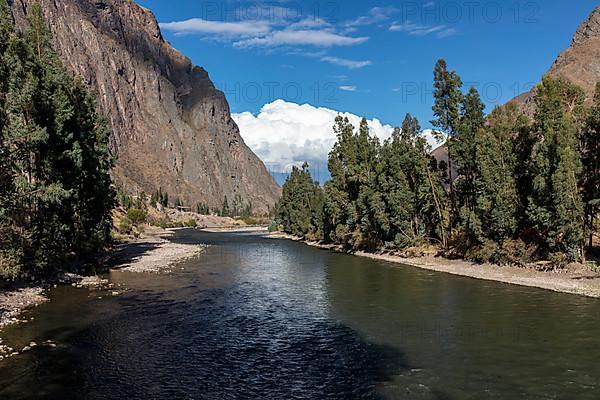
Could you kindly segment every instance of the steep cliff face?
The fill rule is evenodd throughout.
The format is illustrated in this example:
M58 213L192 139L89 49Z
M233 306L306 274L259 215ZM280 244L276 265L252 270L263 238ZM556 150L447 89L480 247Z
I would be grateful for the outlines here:
M593 98L596 82L600 81L600 7L597 7L591 14L586 21L581 24L575 33L571 46L560 54L547 73L550 77L562 77L583 88L586 94L587 101L590 102ZM514 99L527 114L532 115L534 111L533 96L533 92L526 92Z
M216 90L206 71L172 48L163 38L154 15L131 0L12 0L14 19L19 27L26 26L25 17L32 4L36 1L40 3L54 39L54 45L65 65L82 78L87 85L97 93L99 106L107 118L112 129L111 147L119 154L114 178L128 190L151 193L161 187L173 198L177 196L190 205L203 201L212 206L220 206L225 196L232 202L238 196L245 203L251 202L255 211L263 211L273 206L281 191L260 160L245 144L235 123L231 118L229 106L222 92Z

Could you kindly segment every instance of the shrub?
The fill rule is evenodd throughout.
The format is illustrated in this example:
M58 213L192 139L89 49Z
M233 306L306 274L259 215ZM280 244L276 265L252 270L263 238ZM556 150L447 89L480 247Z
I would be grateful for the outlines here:
M197 221L195 219L191 219L185 222L185 227L192 228L196 228L197 226Z
M129 234L131 231L132 225L131 221L128 217L124 217L119 223L117 228L120 233L125 234Z
M159 227L164 229L168 227L169 227L170 222L167 218L163 218L149 217L151 218L147 218L147 223L153 226Z
M322 236L321 232L310 230L305 236L305 238L306 240L316 242L321 240Z
M130 208L132 206L133 202L132 198L124 191L120 189L119 188L117 196L117 200L120 205L126 209Z
M251 217L248 216L241 219L246 225L258 225L258 221L255 218Z
M536 250L536 247L528 244L521 240L508 240L502 243L500 254L501 252L498 262L502 264L508 264L520 266L524 266L533 261Z
M549 255L549 260L553 267L556 268L561 269L567 266L570 260L568 255L564 253L558 252Z
M596 273L600 273L600 263L599 263L595 261L587 261L586 264L590 271Z
M487 241L482 245L474 246L467 250L465 254L465 259L477 263L481 264L490 262L494 263L498 263L499 257L499 247L496 242L491 241Z
M21 275L22 259L22 253L17 250L13 249L7 249L5 250L0 250L0 278L7 280L13 280L17 278Z
M279 226L276 221L272 221L269 225L268 227L268 231L271 232L275 232L279 230Z
M145 210L138 208L130 208L127 212L127 218L130 220L132 224L137 225L146 222L147 217L147 213Z

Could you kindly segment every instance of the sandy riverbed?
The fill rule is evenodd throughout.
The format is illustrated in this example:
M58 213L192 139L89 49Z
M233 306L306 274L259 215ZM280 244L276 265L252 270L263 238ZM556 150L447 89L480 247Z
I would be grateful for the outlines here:
M169 229L167 230L157 230L142 238L131 241L118 246L115 250L113 257L112 269L118 269L130 272L149 273L168 272L176 264L184 261L202 253L206 250L206 246L197 244L186 244L176 243L168 239L175 234L176 229Z
M461 260L450 260L439 257L430 256L413 258L407 258L395 255L360 252L354 252L353 255L389 262L407 265L414 267L478 279L496 281L505 283L538 288L560 292L600 298L600 274L581 268L573 270L568 269L554 272L543 272L530 268L523 268L508 266L500 266L489 264L477 264ZM302 241L308 245L340 252L338 246L326 245L315 242L309 242L297 237L277 232L269 235L270 238Z

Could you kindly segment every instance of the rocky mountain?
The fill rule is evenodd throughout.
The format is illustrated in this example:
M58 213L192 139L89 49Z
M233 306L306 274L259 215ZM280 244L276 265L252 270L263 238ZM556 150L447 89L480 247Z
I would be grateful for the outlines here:
M587 100L591 101L593 98L596 82L600 81L600 7L597 7L591 14L586 21L581 24L575 33L570 47L565 50L560 54L547 73L550 77L562 77L576 84L584 89L586 93ZM533 97L533 92L526 92L514 99L527 114L532 115L534 110Z
M237 198L246 204L250 201L255 211L264 211L273 206L280 194L280 189L257 156L246 146L235 123L231 118L229 106L223 93L217 90L204 69L193 65L190 60L171 47L163 38L154 14L130 0L12 0L12 8L17 27L26 27L26 15L34 2L40 2L53 37L55 47L65 65L81 78L97 95L99 105L112 127L111 147L118 155L117 167L114 172L116 182L128 191L152 193L161 186L173 199L178 196L188 205L205 202L214 207L221 206L226 195L230 203Z

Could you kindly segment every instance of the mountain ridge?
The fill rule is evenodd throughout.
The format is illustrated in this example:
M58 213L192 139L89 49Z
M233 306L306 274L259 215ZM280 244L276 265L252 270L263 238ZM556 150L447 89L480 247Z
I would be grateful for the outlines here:
M12 5L13 14L17 27L25 29L27 12L35 2L39 2L53 37L54 46L65 66L81 78L97 95L99 107L106 116L112 129L111 148L119 157L113 173L116 182L127 191L151 193L160 188L169 193L171 199L180 198L189 206L202 202L214 207L221 207L225 197L231 202L251 203L256 212L266 212L276 203L281 191L262 162L245 144L231 115L229 105L223 93L215 88L206 70L193 64L188 58L176 50L163 38L157 20L151 11L129 0L25 0L13 0Z
M584 90L586 97L586 101L589 105L593 98L596 84L600 79L600 6L597 6L590 14L586 20L582 22L574 33L573 38L569 47L560 53L545 75L556 78L559 77L566 79L579 86ZM532 116L535 110L534 97L534 91L530 90L512 99L527 115Z

